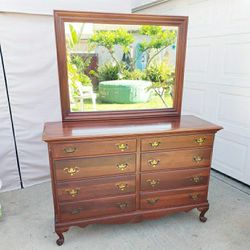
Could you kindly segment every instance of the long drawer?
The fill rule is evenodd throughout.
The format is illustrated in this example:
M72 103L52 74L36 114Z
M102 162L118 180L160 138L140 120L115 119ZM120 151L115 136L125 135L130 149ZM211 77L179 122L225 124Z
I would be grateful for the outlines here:
M162 172L146 173L141 174L141 190L144 191L152 191L161 190L176 189L189 187L203 185L208 185L210 168L199 168L198 169L194 169L182 170Z
M208 146L212 146L213 142L214 135L212 134L197 134L195 135L178 135L172 136L158 137L146 138L141 140L141 150L144 151L153 151L161 149L173 149L184 148L191 147L189 148Z
M192 188L194 189L189 189L185 190L157 192L142 193L141 196L141 209L144 210L156 209L165 208L176 207L180 206L196 204L204 202L208 201L207 200L207 189L205 188Z
M79 142L65 143L53 144L52 147L52 151L54 158L61 157L66 157L85 156L100 155L112 153L118 153L135 152L136 150L136 139L128 139L120 140L116 139L118 140L113 140L91 141L85 141Z
M122 213L129 212L135 210L136 206L135 199L135 195L129 195L131 196L118 197L98 199L66 204L60 204L59 206L61 218L63 220L73 220L90 218Z
M123 155L118 155L99 157L95 157L68 159L54 160L54 166L57 180L67 180L83 178L89 177L110 175L112 174L116 174L131 173L135 172L136 157L135 154L127 154Z
M164 152L147 153L143 153L141 156L141 171L150 171L160 169L175 169L182 168L197 167L206 166L210 165L210 162L212 149L208 148L202 149L203 148L199 149L196 149L180 150Z
M110 177L94 179L66 182L61 182L57 184L57 192L59 202L74 201L78 201L86 199L90 199L99 198L111 195L115 196L134 193L135 191L135 175L125 175L121 177Z

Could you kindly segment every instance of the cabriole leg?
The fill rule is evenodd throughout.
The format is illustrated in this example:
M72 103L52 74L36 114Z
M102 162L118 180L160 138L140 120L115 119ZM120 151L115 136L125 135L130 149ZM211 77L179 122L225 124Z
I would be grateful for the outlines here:
M56 233L59 237L56 242L58 246L59 246L63 245L64 241L64 237L62 233L60 232L56 232Z
M199 216L200 221L204 223L205 222L207 221L207 217L206 219L205 214L208 210L209 208L209 206L205 207L201 207L197 209L201 212Z

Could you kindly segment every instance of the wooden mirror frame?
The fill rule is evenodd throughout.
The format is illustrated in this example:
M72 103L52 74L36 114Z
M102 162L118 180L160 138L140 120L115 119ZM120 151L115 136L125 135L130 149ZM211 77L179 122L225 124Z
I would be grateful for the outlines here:
M86 12L64 11L54 11L55 30L57 51L58 69L60 86L61 108L63 121L75 121L98 120L141 118L153 117L174 116L180 116L181 112L182 96L184 73L184 69L186 44L188 17L182 16L170 16L152 15L109 13ZM176 69L175 67L176 76L174 88L174 94L173 107L171 108L132 110L110 111L77 112L71 112L70 107L68 83L68 78L66 56L66 47L65 30L64 23L67 22L86 22L114 24L131 24L136 25L145 24L154 25L173 26L178 27L177 49L176 56Z

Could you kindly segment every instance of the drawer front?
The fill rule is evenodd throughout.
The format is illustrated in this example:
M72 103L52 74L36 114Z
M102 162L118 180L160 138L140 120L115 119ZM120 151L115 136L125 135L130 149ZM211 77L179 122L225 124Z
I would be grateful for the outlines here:
M149 151L161 149L174 149L190 147L191 148L195 147L212 146L213 142L214 135L212 134L195 134L197 135L193 135L173 136L161 137L157 137L142 139L141 142L141 147L142 151Z
M136 150L136 139L132 139L128 140L124 140L94 141L88 141L71 143L55 144L52 146L52 150L54 158L57 157L64 157L85 156L96 155L112 153L118 153L135 152Z
M117 174L130 173L135 172L136 159L135 155L121 155L117 156L98 157L88 158L74 159L54 160L54 166L56 173L56 180L67 180L83 178L97 176L103 176L113 174Z
M162 192L152 192L144 194L141 195L141 209L144 210L156 209L165 208L175 207L189 205L201 203L207 201L207 190L205 189L191 189L187 190L183 190L172 192L174 191Z
M93 199L111 195L119 195L135 193L135 175L131 176L113 177L94 179L77 181L66 182L62 182L57 185L57 190L58 198L59 202L76 201L87 199Z
M59 205L60 209L61 219L64 220L73 220L90 218L95 217L99 217L103 216L116 214L129 212L135 210L136 207L135 202L135 196L130 195L132 196L117 197L113 198L107 198L91 200L73 203Z
M153 153L143 153L141 156L142 159L141 164L141 170L144 171L149 171L161 169L173 169L193 167L209 166L210 164L211 155L212 149L208 148L206 149L183 150L169 151L170 152Z
M203 185L208 185L210 168L204 168L202 169L196 169L182 170L163 172L149 173L145 173L141 175L141 190L144 191L165 190L172 189L176 189L189 187Z

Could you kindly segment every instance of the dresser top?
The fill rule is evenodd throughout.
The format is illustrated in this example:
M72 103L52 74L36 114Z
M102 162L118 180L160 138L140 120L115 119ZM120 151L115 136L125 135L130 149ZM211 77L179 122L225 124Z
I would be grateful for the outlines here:
M178 133L215 132L221 129L222 127L216 125L196 117L194 116L184 115L180 117L174 117L158 118L143 120L118 121L100 122L95 121L89 122L51 122L45 123L43 135L43 141L73 140L89 138L120 136L151 135L166 133L166 134L173 133Z

